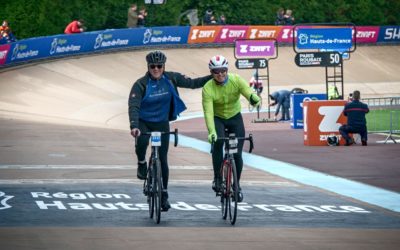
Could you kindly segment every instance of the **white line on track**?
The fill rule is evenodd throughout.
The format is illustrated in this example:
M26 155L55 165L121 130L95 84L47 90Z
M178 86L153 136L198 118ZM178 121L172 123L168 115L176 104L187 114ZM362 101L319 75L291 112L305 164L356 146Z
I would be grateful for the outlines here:
M7 165L3 164L5 165L0 165L0 170L3 169L16 169L14 170L23 169L27 170L32 169L38 170L42 169L57 170L68 169L91 170L104 170L108 169L117 170L127 170L136 169L137 167L133 165ZM170 169L189 170L210 170L213 168L210 166L193 166L195 165L189 166L169 166Z

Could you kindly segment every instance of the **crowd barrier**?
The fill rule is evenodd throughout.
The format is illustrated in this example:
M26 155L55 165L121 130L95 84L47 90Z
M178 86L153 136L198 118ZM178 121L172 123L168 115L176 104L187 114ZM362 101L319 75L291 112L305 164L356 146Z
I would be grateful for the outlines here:
M363 102L369 105L370 111L366 117L367 121L368 133L382 133L389 134L385 141L385 143L390 139L396 142L392 135L396 134L400 134L400 97L384 97L380 98L368 98L362 99Z
M130 48L175 46L211 45L232 44L237 39L276 39L279 44L291 44L293 39L293 31L292 26L252 26L228 25L226 26L178 26L156 27L125 29L117 29L98 31L69 35L59 35L26 39L15 42L10 44L0 45L0 67L7 67L38 60L49 59L74 55ZM400 43L400 26L356 26L355 33L357 44L395 44Z

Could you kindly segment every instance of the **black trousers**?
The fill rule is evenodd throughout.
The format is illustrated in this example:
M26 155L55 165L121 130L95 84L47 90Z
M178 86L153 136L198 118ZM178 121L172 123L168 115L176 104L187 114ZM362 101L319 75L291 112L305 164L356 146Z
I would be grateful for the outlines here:
M366 141L368 140L368 136L367 127L365 126L352 126L344 124L339 129L339 131L343 138L348 142L349 142L351 138L350 139L349 133L356 133L360 134L361 138L362 141Z
M233 117L229 119L223 119L218 117L214 117L214 122L217 134L217 137L225 137L225 128L227 128L229 133L234 133L238 137L245 137L245 130L243 120L241 113L239 113ZM213 167L214 171L214 177L221 177L221 167L223 160L223 141L218 139L214 146L214 150L212 154ZM234 158L237 171L238 181L240 178L243 166L242 152L244 143L244 141L239 139L238 144L238 152L234 154Z
M159 149L159 156L161 164L162 172L163 184L163 188L166 189L168 188L169 171L168 160L168 153L169 147L170 135L166 134L161 136L161 146ZM170 126L169 121L161 122L147 122L139 119L139 128L141 133L157 131L162 132L170 132ZM146 152L149 144L150 135L142 135L138 137L136 148L135 150L137 157L138 161L144 161L146 156Z

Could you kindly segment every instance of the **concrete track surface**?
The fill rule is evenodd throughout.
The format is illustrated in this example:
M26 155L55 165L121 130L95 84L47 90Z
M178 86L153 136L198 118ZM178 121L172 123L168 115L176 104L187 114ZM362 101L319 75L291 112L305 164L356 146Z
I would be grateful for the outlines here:
M210 187L212 175L211 155L188 146L170 147L170 197L173 208L162 216L160 226L153 223L143 205L145 199L141 193L141 183L136 178L136 161L133 155L133 143L129 134L127 112L127 99L132 83L146 72L145 58L147 51L128 51L63 59L1 70L0 75L0 227L1 249L287 249L400 249L400 214L384 207L292 180L246 165L243 173L242 184L245 194L245 202L242 206L235 227L220 218L219 203ZM304 168L366 184L362 187L372 186L391 191L398 196L400 174L394 162L399 162L399 144L385 145L384 151L376 141L386 138L378 135L371 136L371 145L366 152L358 145L349 148L354 155L344 154L344 147L336 149L333 156L325 149L302 146L301 133L291 130L287 124L250 124L251 116L245 114L247 131L258 133L262 139L255 151L257 155L298 165ZM400 46L361 46L344 65L345 94L357 89L366 97L400 96ZM323 68L299 68L294 63L294 53L291 47L279 48L279 58L270 62L271 91L286 88L302 87L313 93L325 92L325 72ZM233 48L219 48L167 49L167 70L182 72L191 78L208 74L207 64L210 57L218 53L228 57L232 71L240 74L248 80L253 71L234 69ZM198 118L174 123L183 135L205 140L203 120ZM183 118L201 113L201 90L179 90L188 107ZM324 163L324 159L334 160L335 156L340 159L340 168ZM286 139L271 147L272 142L286 134L292 136L294 140Z

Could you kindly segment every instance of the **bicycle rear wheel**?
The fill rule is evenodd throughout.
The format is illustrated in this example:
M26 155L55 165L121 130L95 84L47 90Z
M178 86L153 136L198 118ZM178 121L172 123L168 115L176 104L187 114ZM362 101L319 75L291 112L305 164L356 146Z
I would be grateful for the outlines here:
M161 174L161 164L159 159L158 159L155 161L156 165L155 163L156 172L154 176L154 190L153 188L154 194L153 192L154 196L155 218L154 218L156 223L159 224L161 219L161 206L162 184L161 179L162 181Z
M230 175L230 184L228 188L229 190L229 195L228 195L230 199L229 206L229 215L231 224L234 225L236 221L237 217L237 210L238 192L239 192L238 188L238 184L236 166L234 161L232 158L231 162Z
M224 160L224 161L221 167L222 182L221 185L221 208L222 218L225 220L227 218L228 212L229 202L228 183L229 179L228 181L229 175L228 177L229 167L228 162Z

